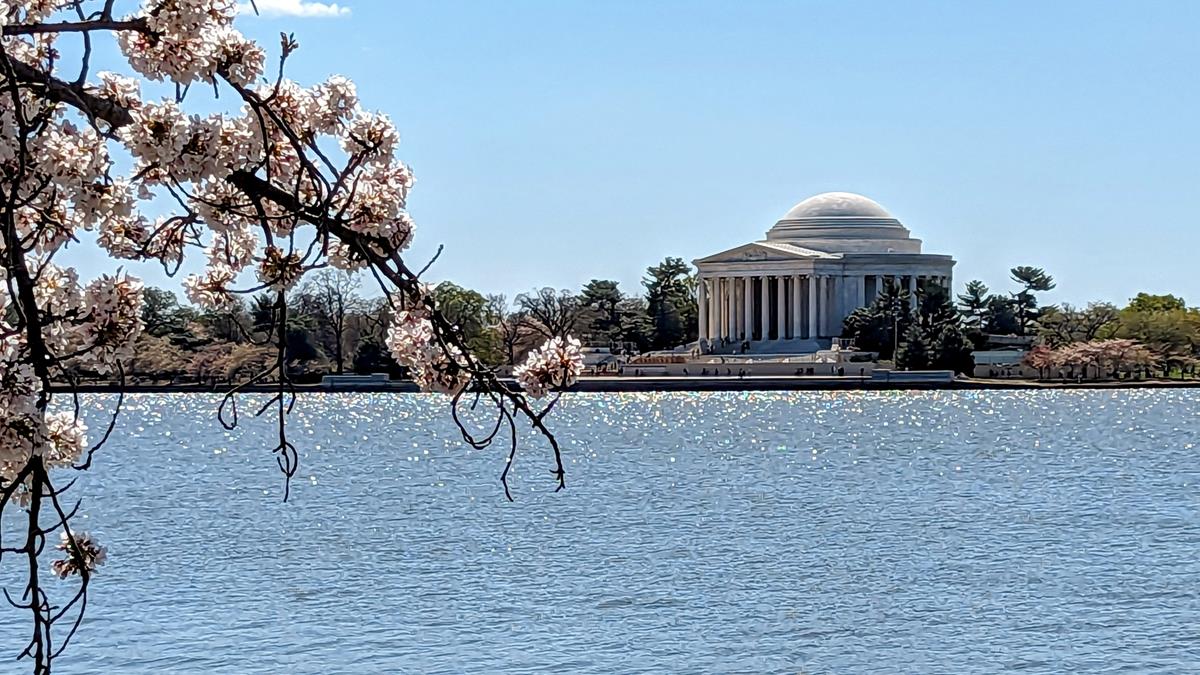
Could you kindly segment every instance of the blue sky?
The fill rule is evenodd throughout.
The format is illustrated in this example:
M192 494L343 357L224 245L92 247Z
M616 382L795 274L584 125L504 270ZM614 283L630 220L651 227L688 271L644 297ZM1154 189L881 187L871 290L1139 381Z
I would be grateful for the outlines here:
M956 287L973 278L1007 289L1007 268L1021 263L1046 267L1060 282L1050 301L1125 300L1139 291L1174 292L1200 305L1196 193L1200 182L1200 95L1195 74L1200 58L1200 2L713 2L619 1L410 2L345 0L336 16L244 18L239 27L274 49L279 31L294 31L302 46L289 73L307 85L336 72L355 79L365 106L390 113L403 134L402 156L417 172L410 208L420 228L412 254L421 259L447 247L430 275L489 292L513 294L539 285L576 288L591 278L616 278L627 291L636 290L644 267L672 254L690 260L757 238L800 199L829 189L859 192L878 200L925 241L926 250L957 256ZM314 3L275 1L294 10Z

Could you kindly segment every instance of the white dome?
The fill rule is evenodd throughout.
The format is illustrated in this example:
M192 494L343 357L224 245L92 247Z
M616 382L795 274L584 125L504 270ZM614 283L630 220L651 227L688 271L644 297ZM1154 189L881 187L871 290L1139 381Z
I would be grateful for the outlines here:
M780 220L784 221L813 218L893 218L879 203L861 195L847 192L826 192L806 199L795 206Z
M767 232L767 239L783 241L800 247L831 253L920 253L921 241L913 238L905 227L876 202L859 194L844 192L827 192L808 198L795 206Z

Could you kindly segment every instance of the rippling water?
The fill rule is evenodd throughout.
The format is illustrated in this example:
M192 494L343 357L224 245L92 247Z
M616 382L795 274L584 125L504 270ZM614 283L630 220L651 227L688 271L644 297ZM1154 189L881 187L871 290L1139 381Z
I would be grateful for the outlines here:
M1200 435L1200 395L1189 391L1110 392L857 393L572 395L551 415L567 456L568 490L555 494L545 445L527 441L512 476L516 503L506 503L498 479L504 449L467 450L449 419L444 399L413 395L305 395L292 415L292 433L303 457L289 503L283 504L270 423L253 420L228 433L214 420L214 397L132 396L116 435L72 493L85 498L83 524L109 544L111 560L94 582L87 620L56 673L785 672L789 673L1192 672L1200 671L1200 509L1196 444ZM16 610L1 608L0 647L15 656L27 627ZM102 427L99 398L85 402L92 428ZM23 672L5 659L0 672Z

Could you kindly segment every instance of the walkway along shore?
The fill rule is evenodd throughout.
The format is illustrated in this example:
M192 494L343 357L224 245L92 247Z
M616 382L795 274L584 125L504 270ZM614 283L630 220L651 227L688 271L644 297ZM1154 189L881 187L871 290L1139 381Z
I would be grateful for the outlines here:
M1200 380L1160 380L1077 382L1047 382L1028 380L969 379L961 378L950 381L891 381L854 376L832 377L811 376L703 377L642 376L638 377L584 377L569 392L673 392L734 391L815 391L838 390L1002 390L1200 388ZM412 382L394 381L330 385L322 384L295 385L294 390L299 393L379 392L414 393L419 391ZM139 383L126 385L123 390L128 393L224 393L225 389L211 386ZM80 384L74 389L81 393L115 393L121 390L113 384ZM265 384L240 390L249 393L271 393L277 390L277 385ZM71 389L57 384L51 391L67 394Z

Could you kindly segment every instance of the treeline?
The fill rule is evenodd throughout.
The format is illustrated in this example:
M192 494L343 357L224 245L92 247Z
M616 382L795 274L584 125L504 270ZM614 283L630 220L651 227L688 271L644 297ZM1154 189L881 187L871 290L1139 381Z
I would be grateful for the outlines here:
M851 339L855 348L878 353L880 361L893 361L898 368L913 370L928 369L946 369L968 374L975 368L971 352L987 348L992 335L1025 336L1037 328L1039 320L1050 308L1040 308L1036 294L1054 288L1054 280L1040 268L1022 266L1011 269L1012 279L1019 288L1009 294L993 293L980 281L971 281L956 305L948 290L934 285L920 287L915 297L907 290L887 280L871 305L854 311L844 322L842 338Z
M1012 268L1013 290L994 292L980 281L971 281L955 299L940 287L921 288L915 298L905 289L886 282L875 302L852 313L844 322L843 337L901 368L973 371L972 351L1003 347L997 336L1025 338L1023 345L1032 348L1026 363L1045 377L1194 376L1200 363L1200 311L1175 296L1140 293L1124 307L1102 302L1041 306L1037 294L1056 288L1054 278L1038 267ZM548 338L574 335L588 346L609 348L615 353L633 354L672 349L695 341L698 321L693 270L680 258L669 258L647 269L638 293L627 294L613 280L593 280L577 291L548 288L535 289L510 299L444 282L431 290L441 311L459 327L468 344L483 361L496 366L515 365ZM243 380L262 371L278 357L272 334L276 309L272 295L253 296L220 313L182 304L170 290L147 288L143 310L144 331L126 374L142 380L217 383ZM365 296L360 277L331 269L315 273L290 294L285 331L288 374L299 382L329 374L387 372L397 377L405 375L384 347L392 311L385 298Z
M535 289L509 300L503 295L482 293L446 281L431 290L439 308L462 332L467 343L484 362L498 366L519 364L528 352L552 337L574 335L586 344L628 354L679 347L697 339L695 280L689 265L679 258L669 258L647 269L639 294L626 294L615 280L592 280L578 291L548 288ZM126 374L139 380L214 383L241 381L256 375L277 359L275 298L270 293L249 297L222 311L206 311L181 302L172 291L147 287L143 307L144 330ZM285 332L285 362L290 376L297 381L315 380L326 374L387 372L397 377L405 374L385 348L392 309L385 298L365 296L361 277L334 270L324 270L309 275L289 296Z
M937 368L968 372L974 368L970 351L1018 347L1030 349L1025 363L1045 378L1111 378L1135 376L1193 377L1200 362L1200 309L1188 307L1182 297L1140 293L1123 308L1110 303L1092 302L1081 308L1069 304L1040 306L1038 294L1056 288L1054 278L1039 267L1021 266L1010 270L1014 291L994 292L980 281L970 281L955 303L942 288L922 289L913 300L906 290L888 284L871 306L855 311L845 322L843 337L852 339L858 348L879 353L880 360L894 360L898 368Z
M1125 376L1195 377L1200 361L1200 308L1188 307L1184 299L1178 296L1139 293L1124 307L1120 308L1110 303L1094 302L1082 307L1065 306L1048 308L1038 319L1038 335L1041 343L1031 351L1025 362L1046 378L1114 378Z
M1009 295L989 293L989 289L979 281L970 282L959 299L962 312L967 322L985 342L988 335L1014 335L1035 338L1025 363L1045 378L1058 377L1115 378L1125 376L1147 376L1176 377L1193 376L1200 361L1200 309L1187 306L1183 297L1138 293L1124 308L1105 302L1092 302L1082 307L1068 305L1039 307L1034 293L1053 289L1055 284L1052 277L1039 268L1021 267L1012 270L1014 280L1021 285L1021 290Z

